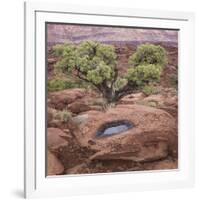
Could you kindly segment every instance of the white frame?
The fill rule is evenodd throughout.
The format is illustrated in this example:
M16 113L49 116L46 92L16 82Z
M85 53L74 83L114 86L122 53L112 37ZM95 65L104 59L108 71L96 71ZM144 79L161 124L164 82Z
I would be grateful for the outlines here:
M25 179L24 183L25 189L25 197L47 197L103 193L136 191L140 190L163 189L192 186L194 182L194 15L191 13L139 10L120 8L94 7L71 5L63 3L26 2L25 5L25 104ZM117 25L148 27L163 28L180 29L179 33L179 170L171 170L147 172L136 172L88 175L45 177L45 74L45 21L58 22L92 24Z

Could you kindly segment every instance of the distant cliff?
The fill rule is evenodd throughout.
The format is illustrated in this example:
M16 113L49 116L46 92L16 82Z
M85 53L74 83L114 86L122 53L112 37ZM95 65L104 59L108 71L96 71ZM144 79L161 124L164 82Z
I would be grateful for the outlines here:
M146 42L159 43L165 43L171 46L177 46L178 40L178 31L169 30L149 29L124 28L112 27L94 26L76 25L54 24L47 24L47 41L49 46L53 45L57 43L63 43L69 41L73 42L78 43L85 40L91 40L98 41L106 43L111 43L120 44L129 43L138 44Z

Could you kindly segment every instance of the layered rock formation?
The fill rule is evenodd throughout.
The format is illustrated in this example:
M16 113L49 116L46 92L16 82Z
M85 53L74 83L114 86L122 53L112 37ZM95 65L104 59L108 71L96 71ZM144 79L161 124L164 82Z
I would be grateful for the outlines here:
M178 31L174 30L167 30L151 29L124 27L111 27L99 26L77 25L52 24L48 24L48 44L51 45L58 43L71 42L79 43L79 42L87 40L91 40L103 42L108 43L115 43L122 44L126 43L133 44L137 44L147 42L152 42L150 43L158 42L167 43L173 46L177 46L178 36Z

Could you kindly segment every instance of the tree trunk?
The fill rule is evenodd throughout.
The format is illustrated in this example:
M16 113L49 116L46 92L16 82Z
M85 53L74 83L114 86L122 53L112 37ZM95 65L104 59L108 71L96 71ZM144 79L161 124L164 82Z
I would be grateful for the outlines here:
M107 102L110 103L119 101L119 100L125 96L134 92L134 90L128 90L119 92L115 92L110 90L105 90L103 93L103 98L106 99Z
M110 88L101 88L102 95L103 97L107 102L108 103L116 102L115 101L115 92Z
M118 101L125 96L132 93L136 90L136 86L134 85L127 84L127 85L120 89L121 90L115 91L111 86L111 88L106 86L108 85L104 85L101 87L101 91L103 95L103 98L109 103L116 102Z

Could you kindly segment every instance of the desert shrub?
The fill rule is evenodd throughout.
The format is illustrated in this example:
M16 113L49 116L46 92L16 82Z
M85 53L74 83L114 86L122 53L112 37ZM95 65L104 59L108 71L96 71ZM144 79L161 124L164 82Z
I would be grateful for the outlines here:
M147 104L147 106L153 107L157 107L158 105L158 103L154 101L149 101Z
M106 112L107 111L110 109L115 107L117 105L113 102L111 103L106 103L102 105L102 111Z
M70 120L72 117L72 116L71 112L70 112L66 110L61 110L63 111L58 111L55 116L55 120L56 119L62 122L66 122Z
M83 88L88 89L92 86L88 84L83 81L79 80L64 79L56 78L55 78L51 80L48 80L48 92L60 91L61 90L73 88Z
M178 89L178 75L177 74L173 74L171 75L170 76L170 84L173 88Z
M167 60L166 52L164 48L159 45L147 44L143 44L143 45L138 46L136 51L129 59L129 64L132 65L136 66L141 65L152 64L156 65L163 66L166 64Z
M64 80L58 79L51 79L53 80L48 80L48 92L58 91L61 90L66 89L66 82Z
M110 103L108 103L105 99L101 98L96 98L98 99L94 99L92 103L93 106L100 106L102 111L106 112L108 109L115 107L115 103L114 102Z
M158 103L155 101L142 101L140 102L137 103L144 106L157 107L158 107Z
M142 90L143 93L147 96L151 95L152 94L158 94L159 92L159 91L156 86L150 85L145 85Z

